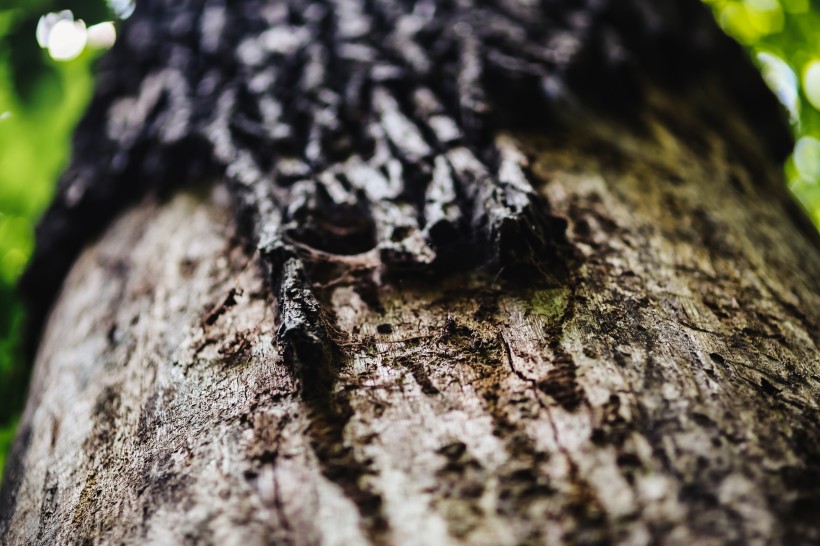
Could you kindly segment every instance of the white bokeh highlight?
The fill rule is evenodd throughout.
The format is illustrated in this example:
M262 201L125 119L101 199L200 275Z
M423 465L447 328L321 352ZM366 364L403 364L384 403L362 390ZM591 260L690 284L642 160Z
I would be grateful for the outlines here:
M113 22L103 22L87 28L84 20L75 20L73 13L69 10L44 14L37 23L36 38L40 47L47 50L51 58L57 61L69 61L78 57L88 47L100 49L109 48L113 45L116 39L116 32Z
M807 99L812 106L820 111L820 59L815 59L808 63L804 69L803 74L803 88Z

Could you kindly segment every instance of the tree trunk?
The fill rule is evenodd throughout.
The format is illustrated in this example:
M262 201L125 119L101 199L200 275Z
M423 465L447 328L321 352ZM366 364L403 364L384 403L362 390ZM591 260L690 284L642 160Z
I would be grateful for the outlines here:
M365 111L339 117L351 127L372 122L369 142L352 134L352 151L334 155L323 139L309 173L285 180L290 158L275 156L265 172L258 144L241 140L237 110L219 111L232 91L213 93L209 123L187 122L185 133L201 132L210 162L225 167L214 186L166 198L146 197L118 218L74 263L43 330L26 407L0 499L0 533L4 544L664 544L814 544L820 541L820 286L820 243L786 192L771 145L775 134L759 135L765 115L749 118L723 75L701 74L699 88L677 93L643 63L637 74L643 97L628 107L618 101L619 119L562 99L572 116L559 116L552 104L549 128L510 119L516 95L470 79L467 55L460 57L459 101L431 84L425 111L405 84L421 77L412 71L382 89L371 72ZM101 161L83 179L83 146L45 222L29 285L51 291L74 256L54 249L78 247L96 232L78 219L115 192ZM176 128L160 98L146 107L150 86L142 79L130 111L132 130L173 163L180 148L146 127ZM99 95L79 139L101 125L122 89ZM460 98L488 88L486 102L501 118L472 118ZM379 11L379 28L405 29L382 2L349 4ZM472 27L451 32L480 50L493 41ZM267 129L300 124L285 107ZM510 75L479 54L481 69L510 81ZM103 153L129 146L110 129ZM143 194L119 195L111 214ZM287 38L268 35L270 48L288 49ZM410 59L410 42L390 33ZM138 13L130 28L148 32ZM315 84L333 90L336 77ZM322 45L331 52L344 40Z

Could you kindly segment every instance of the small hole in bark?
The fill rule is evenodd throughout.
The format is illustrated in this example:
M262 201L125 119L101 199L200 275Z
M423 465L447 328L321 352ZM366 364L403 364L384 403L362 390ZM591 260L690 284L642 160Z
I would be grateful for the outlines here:
M400 226L393 229L391 236L391 241L395 242L399 242L405 239L409 236L411 232L410 228L404 226Z
M616 460L617 464L621 467L641 467L642 463L640 459L636 454L632 453L623 453L618 455Z
M345 205L311 212L306 219L297 222L297 226L287 230L287 234L291 239L308 246L322 251L340 255L353 255L369 251L376 246L375 226L371 218L362 207Z
M391 325L390 324L382 323L384 324L379 324L377 327L377 332L381 334L388 334L392 333L393 330Z
M588 221L582 218L574 223L574 230L575 234L582 238L588 237L591 233L591 227Z
M428 225L426 229L430 240L435 248L446 248L458 241L459 237L459 233L455 225L447 221L440 221L433 224Z
M455 442L444 446L440 448L438 452L446 457L451 460L456 460L460 458L466 451L467 447L464 443L460 442Z
M725 364L725 359L720 354L716 353L710 353L709 355L711 359L715 362L719 364Z
M772 396L778 395L781 390L777 388L765 378L761 378L761 388L763 391L765 393Z

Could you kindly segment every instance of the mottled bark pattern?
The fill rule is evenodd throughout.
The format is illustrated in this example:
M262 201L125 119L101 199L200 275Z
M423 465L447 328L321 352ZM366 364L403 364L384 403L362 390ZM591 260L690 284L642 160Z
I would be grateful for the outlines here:
M658 98L647 118L652 134L634 138L621 126L600 125L596 134L567 134L506 140L528 158L539 193L569 224L567 239L583 262L562 286L505 282L480 273L437 282L385 279L378 250L332 259L333 266L313 278L312 290L322 307L311 311L333 341L298 360L332 363L332 375L307 380L288 363L293 346L277 341L277 307L286 314L306 311L271 300L263 271L232 236L227 211L200 198L181 195L165 205L143 205L116 223L76 264L45 333L13 468L6 486L2 529L7 544L537 544L813 544L819 539L820 363L818 356L820 255L816 244L790 221L777 168L755 160L754 143L740 133L733 144L676 105ZM281 293L289 299L302 283L284 280ZM304 274L290 263L288 280Z
M787 139L772 98L696 2L407 2L391 1L176 3L145 0L104 68L97 98L77 137L77 155L44 222L26 285L36 318L42 318L75 254L126 204L142 198L77 259L43 333L29 401L0 498L0 537L8 544L612 544L813 544L820 540L820 352L820 243L784 189L776 162ZM219 180L211 194L143 198L208 178ZM669 90L684 74L698 82L696 91Z

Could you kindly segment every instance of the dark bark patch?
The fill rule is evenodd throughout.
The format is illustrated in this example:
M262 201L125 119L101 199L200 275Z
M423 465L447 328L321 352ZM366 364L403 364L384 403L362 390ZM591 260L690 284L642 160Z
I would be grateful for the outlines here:
M601 446L608 445L613 446L619 449L623 448L630 433L634 429L634 425L623 418L620 411L621 407L621 399L618 395L612 394L606 403L599 408L594 408L595 424L591 437L592 442Z
M667 112L663 110L658 110L657 114L659 118L663 123L664 127L669 129L684 143L691 148L692 153L697 157L708 157L712 152L713 145L708 139L709 133L704 134L703 130L701 125L675 113Z
M248 0L239 3L144 0L124 25L116 45L101 63L98 91L75 136L73 161L38 229L38 245L22 284L30 308L32 349L50 304L77 253L124 208L151 193L167 195L182 184L227 176L242 233L263 248L274 231L288 242L339 256L363 253L375 247L388 270L448 271L485 265L513 276L537 274L561 278L566 269L564 226L537 195L526 162L500 135L506 130L557 127L556 119L589 108L637 120L644 78L676 87L730 67L736 98L748 106L750 93L755 97L748 117L777 154L788 131L757 72L696 2L651 3L631 1L529 3L489 2L433 2L420 9L414 3L353 1L349 6L318 0L309 9L299 0L276 3ZM699 134L686 131L688 141L698 141ZM183 276L195 266L182 264ZM213 25L230 31L213 33ZM177 24L182 12L188 24Z
M62 422L62 418L56 415L52 418L51 431L50 449L53 451L56 445L57 439L58 439Z
M254 439L248 449L248 454L251 459L261 465L274 463L278 458L282 432L292 419L287 415L281 416L260 412L248 417L254 434ZM255 471L247 471L246 479L254 479L259 474Z
M224 346L219 349L219 353L223 358L223 362L226 367L232 367L240 364L250 362L252 355L252 349L253 345L247 332L239 332Z
M500 473L499 512L506 515L511 515L525 509L527 505L555 495L556 491L551 486L548 479L538 467L538 463L543 461L544 456L528 447L525 451L532 451L525 455L521 450L517 451L521 459L510 464ZM521 449L520 435L512 438L519 438L519 442L513 441L512 446L518 445Z
M91 432L84 442L83 449L88 453L94 453L97 457L97 464L106 465L112 455L112 448L117 432L117 422L119 417L121 402L120 394L122 386L116 384L105 386L96 399L94 414L94 423Z
M58 493L58 482L50 471L46 471L42 491L42 498L38 526L39 527L37 540L44 542L54 542L46 534L51 535L53 532L52 526L54 517L58 512L58 505L57 501Z
M374 248L377 244L375 225L367 204L358 196L350 196L349 202L333 203L324 186L317 184L311 188L312 195L302 201L298 194L288 208L288 215L284 229L286 235L293 241L314 249L338 255L353 255L366 252Z
M386 323L380 323L382 324L377 325L377 333L385 335L390 334L394 331L391 325Z
M440 392L431 379L426 367L425 363L421 362L416 358L406 357L400 357L396 360L396 364L409 370L411 374L420 387L423 393L427 395L436 395Z
M486 487L486 471L481 465L469 452L466 445L461 442L454 442L439 449L438 453L445 458L445 463L436 472L437 480L433 505L444 514L450 534L458 538L464 538L474 529L480 526L483 513L479 501Z
M570 465L573 487L568 508L575 521L575 526L564 535L563 539L566 543L573 544L606 545L614 543L611 534L611 525L607 517L607 513L600 500L596 496L593 488L580 474L576 465L571 461Z
M735 245L731 244L727 239L727 234L725 226L714 218L709 212L702 208L695 208L692 214L692 229L694 229L700 242L707 251L712 254L727 259L732 259L735 254Z
M199 261L195 259L191 258L187 258L180 262L179 269L181 275L186 278L191 278L199 265Z
M304 273L299 263L292 259L283 266L286 273L279 286L280 326L278 336L285 349L285 359L301 383L300 394L308 410L310 421L307 431L312 449L320 464L323 475L341 487L347 497L357 506L369 539L375 544L384 543L389 526L382 509L383 503L381 495L364 484L364 478L370 472L367 464L359 461L352 448L345 443L344 430L353 413L347 394L344 389L334 392L342 355L329 330L328 322L311 290L305 286Z
M761 378L760 383L761 391L770 396L777 396L781 391L765 378Z
M204 326L213 326L219 318L221 316L230 308L237 304L236 296L241 296L243 292L242 289L236 288L232 288L221 302L213 307L206 315L203 320Z
M159 420L158 411L160 405L163 401L159 391L155 390L147 397L144 406L140 414L137 429L137 441L144 445L150 445L155 435L156 430L161 423ZM172 397L166 397L167 400Z
M560 406L569 411L573 411L578 408L585 399L583 391L577 381L576 373L577 367L570 354L559 352L554 358L552 363L554 367L541 379L536 382L537 388L557 401Z
M384 512L382 495L366 484L366 476L371 473L367 463L359 460L352 446L346 445L344 437L344 430L353 413L346 395L343 391L337 395L327 392L323 393L315 392L313 396L305 400L310 414L310 424L307 430L311 447L319 462L323 475L342 489L345 495L356 505L369 540L374 544L385 544L389 528L389 524Z
M817 521L817 515L820 511L820 441L816 421L815 424L795 435L795 445L805 457L801 465L787 465L778 472L777 478L790 490L795 492L790 502L785 503L779 498L772 498L770 502L775 511L779 512L783 522L784 542L791 544L811 544L820 540L820 528Z
M715 363L722 365L724 365L726 361L724 357L721 355L717 353L710 353L709 356Z

